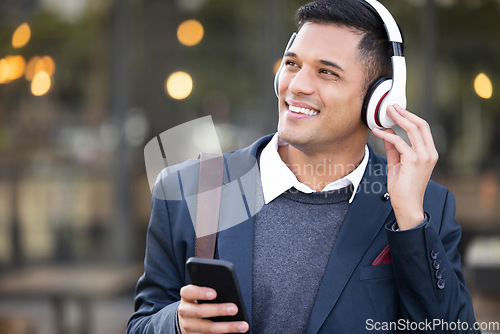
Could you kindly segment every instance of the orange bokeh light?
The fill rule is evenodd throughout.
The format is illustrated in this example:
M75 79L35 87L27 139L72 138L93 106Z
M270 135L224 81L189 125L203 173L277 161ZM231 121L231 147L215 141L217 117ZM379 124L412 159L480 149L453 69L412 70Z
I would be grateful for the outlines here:
M31 30L28 24L27 23L23 23L16 29L13 35L12 40L12 46L15 48L21 48L25 46L29 41L31 37Z

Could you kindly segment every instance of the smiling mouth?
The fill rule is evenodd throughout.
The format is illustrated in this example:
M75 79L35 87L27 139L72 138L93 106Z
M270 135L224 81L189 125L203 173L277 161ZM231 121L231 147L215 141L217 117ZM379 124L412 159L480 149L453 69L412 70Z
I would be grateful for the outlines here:
M289 110L294 113L302 114L306 115L313 116L317 115L319 112L315 110L302 107L295 106L287 104Z

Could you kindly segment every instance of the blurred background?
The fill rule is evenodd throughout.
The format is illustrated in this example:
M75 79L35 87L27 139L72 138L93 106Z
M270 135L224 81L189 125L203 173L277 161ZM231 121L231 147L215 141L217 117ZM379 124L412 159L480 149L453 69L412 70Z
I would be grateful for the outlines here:
M69 333L122 334L133 308L133 287L141 273L151 196L147 180L143 149L148 141L169 128L211 114L224 152L245 146L263 135L274 132L277 124L276 98L271 84L289 35L295 30L293 15L303 0L0 0L0 333ZM403 29L408 70L408 109L429 120L441 158L432 178L453 190L457 200L457 219L464 231L459 248L479 321L500 321L500 196L499 191L500 141L500 0L382 0ZM370 139L375 149L382 152L379 142Z

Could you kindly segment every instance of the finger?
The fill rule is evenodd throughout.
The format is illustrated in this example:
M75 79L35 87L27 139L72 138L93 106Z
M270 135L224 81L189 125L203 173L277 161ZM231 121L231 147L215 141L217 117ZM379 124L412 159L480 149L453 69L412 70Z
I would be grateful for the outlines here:
M206 287L202 287L194 285L188 285L181 288L180 293L181 298L182 298L188 301L203 300L212 300L216 298L217 294L215 290L211 288Z
M430 128L429 124L425 120L410 112L404 109L398 105L394 105L395 109L400 115L409 120L417 126L425 146L427 155L423 156L428 158L429 161L436 163L439 157L433 138Z
M389 167L395 165L399 162L402 164L408 163L413 164L417 163L420 159L418 154L399 136L392 131L384 130L386 131L375 130L373 134L377 133L377 137L383 139L386 150L389 149L389 152L386 151L388 158L388 163ZM386 144L386 142L392 144L392 146ZM396 159L396 157L399 153L399 155Z
M407 119L416 124L419 129L426 146L429 152L435 151L435 146L433 138L431 131L430 126L425 120L410 112L406 110L400 106L396 104L394 106L396 111L402 116Z
M223 316L228 316L237 315L238 309L236 305L232 303L223 303L219 304L205 303L188 303L184 302L179 305L178 309L178 313L180 317L185 318L207 318Z
M420 154L427 154L428 149L422 135L421 130L417 124L406 118L392 105L387 108L387 112L390 117L407 133L411 146ZM411 114L408 111L407 114ZM404 110L403 108L399 110Z
M215 322L210 320L204 319L194 319L184 326L184 330L189 333L244 333L248 331L249 327L248 323L243 321L233 322Z
M377 137L383 140L384 146L384 147L386 151L387 160L389 165L395 165L400 162L400 153L392 143L384 139L387 138L386 133L390 134L395 135L395 132L391 129L387 129L383 131L376 129L374 129L373 134Z

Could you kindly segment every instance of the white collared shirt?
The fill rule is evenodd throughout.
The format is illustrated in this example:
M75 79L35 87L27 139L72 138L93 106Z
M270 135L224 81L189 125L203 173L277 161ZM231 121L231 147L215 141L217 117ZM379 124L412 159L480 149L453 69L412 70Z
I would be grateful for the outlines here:
M316 192L308 186L298 181L294 174L282 160L278 152L278 147L289 144L279 139L277 132L263 150L260 157L260 164L261 180L265 204L267 204L289 189L293 187L302 192L307 193ZM327 191L340 189L352 184L353 186L353 193L348 203L352 203L368 163L369 153L368 147L365 144L365 153L362 161L353 171L344 177L325 186L321 191Z

